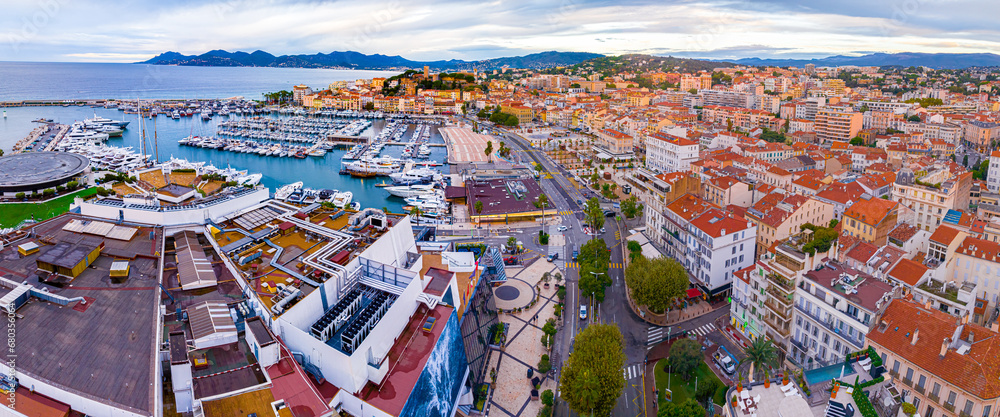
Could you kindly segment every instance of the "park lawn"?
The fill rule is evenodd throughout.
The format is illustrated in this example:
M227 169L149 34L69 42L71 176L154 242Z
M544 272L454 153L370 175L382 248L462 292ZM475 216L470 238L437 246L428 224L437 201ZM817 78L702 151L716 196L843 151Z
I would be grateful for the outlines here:
M94 194L98 191L96 187L92 187L77 192L62 196L44 203L24 203L0 204L0 227L8 228L16 226L24 220L30 218L33 214L36 221L41 221L51 218L68 211L70 205L75 197L86 197Z
M716 390L713 400L716 404L725 404L725 398L726 390L725 386L711 370L703 360L689 382L685 381L680 374L675 373L671 373L669 379L670 386L673 396L673 402L680 402L695 396L695 378L696 376L699 384L710 379L715 380L718 387L724 387ZM659 392L658 399L658 404L662 407L666 402L664 398L665 390L668 386L668 376L665 367L668 360L664 359L657 362L655 369L655 383L656 387Z

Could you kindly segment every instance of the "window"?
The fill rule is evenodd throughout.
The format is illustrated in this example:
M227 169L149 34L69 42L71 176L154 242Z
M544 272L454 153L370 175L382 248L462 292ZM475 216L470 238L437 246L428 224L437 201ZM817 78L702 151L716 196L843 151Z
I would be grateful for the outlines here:
M990 417L991 409L992 405L986 405L983 410L983 412L982 416L985 417Z
M971 400L966 400L965 406L964 407L963 412L968 415L971 415L974 404Z
M905 379L910 381L912 382L913 373L913 369L908 367L907 370Z
M922 375L921 374L918 380L917 387L924 388L926 381L926 376Z
M897 359L894 363L892 370L894 373L898 374L898 372L900 367L900 363Z
M953 391L950 391L948 396L947 403L954 405L957 399L957 393Z

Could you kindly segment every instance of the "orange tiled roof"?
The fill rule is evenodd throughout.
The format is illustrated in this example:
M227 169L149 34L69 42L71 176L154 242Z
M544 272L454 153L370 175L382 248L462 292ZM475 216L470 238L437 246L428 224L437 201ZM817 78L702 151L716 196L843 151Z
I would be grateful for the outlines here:
M679 216L689 221L691 220L709 208L718 208L717 206L695 195L689 193L680 197L676 200L668 205L667 209Z
M699 216L691 220L691 224L710 236L716 238L723 236L723 231L727 235L753 227L752 223L741 217L730 214L717 208L711 208L703 213Z
M918 282L926 272L928 268L922 264L908 259L902 259L889 273L888 275L911 286L916 286Z
M946 246L950 245L958 234L959 230L953 228L945 225L940 225L942 226L938 226L934 233L930 236L930 241L936 242Z
M960 339L967 340L971 332L974 342L967 353L961 355L954 349L948 349L943 357L939 355L943 342L952 337L959 325L960 319L934 309L926 309L917 303L901 300L894 300L887 306L880 323L867 334L869 342L876 345L876 350L888 350L910 362L918 367L979 398L990 400L1000 397L1000 334L971 323L965 324L959 334ZM915 332L917 343L913 342Z
M855 203L845 210L844 216L853 218L869 225L876 225L884 219L892 209L896 207L898 203L892 201L879 198L872 198L868 199L863 199Z

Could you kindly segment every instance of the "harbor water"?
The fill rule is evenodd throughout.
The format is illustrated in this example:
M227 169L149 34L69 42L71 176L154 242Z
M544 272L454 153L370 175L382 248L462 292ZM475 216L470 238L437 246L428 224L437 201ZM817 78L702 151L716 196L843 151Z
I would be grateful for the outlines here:
M383 182L391 182L385 177L361 179L339 174L342 156L347 152L343 149L330 151L323 157L309 157L302 159L287 157L276 157L178 145L178 140L191 136L215 136L217 123L227 119L218 115L206 122L196 115L175 120L164 116L145 120L147 154L158 155L158 160L162 162L172 157L205 162L223 168L229 166L263 174L261 183L270 188L272 193L281 185L301 181L309 188L351 191L355 200L364 207L387 208L398 213L404 204L401 198L392 197L377 185ZM4 108L8 117L0 119L0 147L9 152L12 146L38 125L31 120L43 118L66 124L98 116L131 122L121 138L109 138L107 145L140 150L140 126L137 115L125 113L115 109L93 108L85 106L21 107ZM434 146L427 161L445 162L447 158L446 147ZM370 137L376 135L385 124L384 120L375 119L372 126L360 135ZM399 157L404 146L385 146L382 156ZM431 129L430 144L442 144L443 140L436 126ZM412 124L403 139L408 140L413 130ZM446 173L448 166L437 168ZM230 121L240 116L229 116ZM154 147L154 120L156 138Z

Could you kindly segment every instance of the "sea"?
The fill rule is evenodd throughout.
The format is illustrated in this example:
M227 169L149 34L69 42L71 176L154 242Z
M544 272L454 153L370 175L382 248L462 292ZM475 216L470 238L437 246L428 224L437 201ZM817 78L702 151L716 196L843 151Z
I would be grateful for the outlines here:
M239 96L255 99L265 92L287 90L298 83L322 88L333 81L352 80L393 75L393 72L305 69L154 66L134 64L86 64L0 63L0 101L120 98L227 98ZM363 207L387 208L397 213L405 203L375 185L389 181L384 177L361 179L339 174L344 150L329 151L324 157L308 157L304 159L271 157L178 145L178 141L189 136L213 136L222 117L218 116L206 122L196 115L176 120L162 116L144 120L147 152L161 162L173 157L209 163L218 167L233 167L263 174L262 183L273 191L285 184L301 181L309 188L351 191ZM66 124L98 116L131 122L122 137L108 139L107 145L140 149L142 135L138 116L113 109L84 106L42 106L38 107L8 107L0 109L5 117L0 118L0 146L5 152L37 126L32 120L43 118ZM447 158L446 147L433 147L429 160L444 162ZM386 122L376 119L372 127L361 133L364 137L377 135ZM386 146L381 155L399 157L403 146ZM444 143L436 126L428 143ZM149 74L157 74L156 83L144 84L143 80ZM447 173L448 166L438 168ZM412 125L405 138L413 131Z

